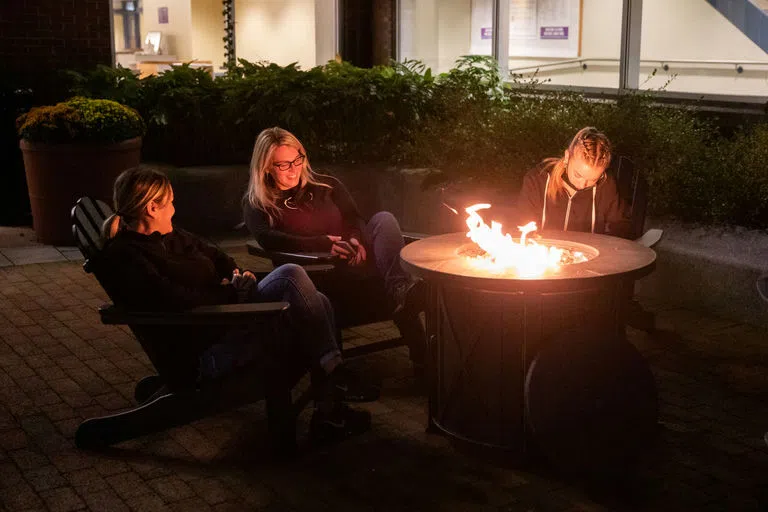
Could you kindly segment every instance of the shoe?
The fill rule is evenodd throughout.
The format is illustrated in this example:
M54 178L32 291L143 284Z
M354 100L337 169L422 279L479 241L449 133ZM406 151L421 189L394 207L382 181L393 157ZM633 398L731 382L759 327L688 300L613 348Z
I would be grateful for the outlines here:
M337 442L370 430L371 424L371 414L367 411L354 409L343 403L337 402L329 412L324 412L319 409L315 410L310 421L309 436L310 442L317 445L327 444Z
M395 307L392 315L397 316L407 312L419 312L425 310L426 300L426 283L421 279L414 279L397 287L392 295L395 303Z
M334 399L343 402L370 402L378 400L380 397L381 390L379 385L363 381L357 373L351 370L343 363L336 367L328 377L326 393Z

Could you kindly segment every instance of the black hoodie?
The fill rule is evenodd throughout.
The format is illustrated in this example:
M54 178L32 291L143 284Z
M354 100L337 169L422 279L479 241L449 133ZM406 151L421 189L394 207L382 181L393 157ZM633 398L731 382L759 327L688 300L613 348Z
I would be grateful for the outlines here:
M117 306L136 311L168 311L188 309L196 306L232 303L237 302L237 293L232 285L220 285L222 278L230 278L236 265L232 258L188 232L176 229L164 236L157 232L147 235L123 229L113 238L107 241L93 268L96 277ZM133 326L132 328L142 342L143 347L159 372L172 388L185 388L193 385L198 375L198 359L203 350L220 339L227 332L220 326Z
M587 232L610 235L625 238L633 238L629 206L619 196L615 179L612 175L605 173L594 186L575 191L563 190L554 201L545 193L550 175L548 170L537 168L526 174L518 199L518 225L522 226L531 221L536 222L538 229Z

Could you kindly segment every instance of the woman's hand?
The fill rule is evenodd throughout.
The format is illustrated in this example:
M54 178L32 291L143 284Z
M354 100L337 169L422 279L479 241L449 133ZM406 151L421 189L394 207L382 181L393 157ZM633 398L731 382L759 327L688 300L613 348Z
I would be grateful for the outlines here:
M349 264L354 266L361 265L366 261L367 255L366 251L363 245L355 238L350 238L350 244L355 248L355 252L354 259L350 260Z
M240 269L235 268L233 272L232 278L230 283L235 289L237 293L239 303L246 302L250 294L250 290L257 280L254 274L249 271L242 272L241 274Z
M353 259L355 255L354 250L349 243L343 241L341 236L331 235L327 235L328 239L332 241L331 254L345 260L349 260Z

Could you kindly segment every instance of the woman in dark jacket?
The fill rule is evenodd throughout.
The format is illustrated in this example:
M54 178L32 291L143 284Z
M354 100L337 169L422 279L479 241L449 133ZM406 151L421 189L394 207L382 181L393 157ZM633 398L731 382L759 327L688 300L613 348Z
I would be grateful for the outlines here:
M588 232L628 238L632 236L628 205L620 198L614 177L606 173L612 155L610 143L606 136L593 127L587 127L578 131L561 158L550 158L543 161L542 165L526 174L518 200L518 221L521 226L533 220L539 229Z
M312 434L322 438L339 435L338 425L343 424L342 430L366 430L370 423L370 414L345 407L331 391L348 387L349 377L342 363L331 306L327 298L316 290L303 268L296 265L282 265L258 282L251 272L241 270L232 258L188 232L173 228L173 191L167 176L152 169L139 167L122 172L114 184L114 214L105 221L102 233L105 241L100 260L99 279L116 304L133 310L156 311L182 310L198 306L250 302L286 301L290 304L285 317L265 333L265 325L254 325L251 329L209 330L196 327L181 331L176 329L158 349L168 367L164 369L180 381L189 380L191 372L201 379L216 378L252 362L265 352L276 352L310 368L316 368L324 385L312 422ZM280 334L277 347L269 337Z
M265 250L313 252L327 251L346 262L346 266L380 278L395 315L395 321L402 334L411 340L411 357L418 369L422 362L425 336L417 315L423 302L424 283L412 277L400 267L399 254L403 246L403 237L397 220L390 212L379 212L366 222L344 185L333 177L314 173L303 145L293 134L281 128L275 127L263 131L257 136L253 152L248 190L243 201L244 220L251 233Z

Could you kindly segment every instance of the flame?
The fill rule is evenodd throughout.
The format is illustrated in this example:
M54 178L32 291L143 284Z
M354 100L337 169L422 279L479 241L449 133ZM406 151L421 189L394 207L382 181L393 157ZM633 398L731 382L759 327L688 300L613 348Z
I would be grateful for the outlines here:
M509 233L502 233L502 224L492 220L490 228L476 211L490 208L491 204L479 203L465 209L468 215L466 222L469 229L467 236L482 249L486 252L486 256L479 258L474 258L475 263L484 266L493 271L502 271L513 268L519 276L532 277L539 276L547 272L556 272L565 263L576 263L588 260L582 253L570 251L552 246L542 245L529 238L528 234L537 229L536 222L531 222L517 228L521 231L520 241L516 242Z

